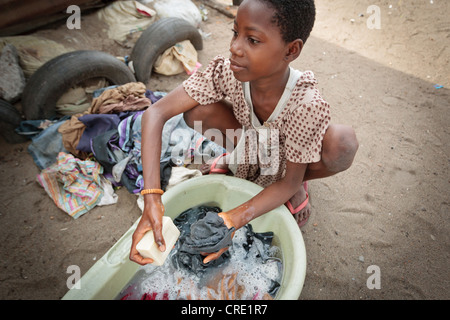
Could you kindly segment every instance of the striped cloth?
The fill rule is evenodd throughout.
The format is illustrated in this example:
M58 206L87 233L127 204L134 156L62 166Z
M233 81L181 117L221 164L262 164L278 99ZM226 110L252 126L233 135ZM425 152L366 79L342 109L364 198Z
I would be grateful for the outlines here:
M37 176L38 183L42 186L58 207L67 213L75 219L88 211L97 205L100 201L104 193L101 184L100 176L103 172L103 168L98 162L89 160L84 161L76 158L71 154L60 152L57 157L57 162L49 167L43 170Z

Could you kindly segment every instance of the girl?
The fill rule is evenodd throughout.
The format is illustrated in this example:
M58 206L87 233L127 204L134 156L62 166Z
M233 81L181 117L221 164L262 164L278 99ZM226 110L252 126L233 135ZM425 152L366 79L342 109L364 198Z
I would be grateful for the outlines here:
M306 222L310 214L306 181L329 176L347 169L353 161L358 145L353 129L347 126L330 124L329 106L320 96L312 72L299 72L288 65L298 57L312 29L315 18L314 0L244 0L239 7L232 31L233 35L230 46L230 58L216 57L203 72L198 72L146 111L142 119L142 156L144 183L144 211L133 237L130 259L140 264L152 263L152 259L145 259L136 251L136 245L148 230L153 230L155 239L161 251L165 251L165 244L161 232L161 224L164 208L161 199L159 161L161 146L161 134L164 122L182 112L187 124L194 127L194 121L201 121L201 133L213 128L220 130L226 142L231 140L233 152L225 154L206 167L211 173L231 170L235 176L252 181L264 187L261 192L248 201L230 211L219 214L227 227L238 229L257 217L283 204L289 208L300 227ZM228 248L224 248L205 257L204 264L218 257Z

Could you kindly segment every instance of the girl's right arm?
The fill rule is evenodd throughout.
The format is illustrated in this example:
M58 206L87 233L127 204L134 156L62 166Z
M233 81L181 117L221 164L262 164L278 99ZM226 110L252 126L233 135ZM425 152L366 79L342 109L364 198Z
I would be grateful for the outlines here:
M160 189L160 159L163 127L166 121L178 114L183 113L195 107L199 104L190 97L185 91L182 84L147 109L144 113L141 122L142 131L141 156L143 169L144 189ZM165 243L162 234L162 217L164 214L164 207L162 203L160 194L146 194L144 197L144 208L142 216L132 237L132 245L129 258L133 261L142 265L153 262L152 259L146 259L141 256L136 249L136 245L140 241L147 231L153 230L155 242L161 251L165 251Z

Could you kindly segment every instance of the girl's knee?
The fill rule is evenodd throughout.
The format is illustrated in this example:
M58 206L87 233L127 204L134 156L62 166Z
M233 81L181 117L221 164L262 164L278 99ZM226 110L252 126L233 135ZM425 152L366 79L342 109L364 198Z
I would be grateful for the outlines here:
M326 137L327 141L324 140L322 156L325 164L331 172L340 172L349 168L353 162L355 156L359 146L355 132L352 127L343 125L332 125L327 131Z
M359 147L359 144L357 140L356 134L353 128L349 126L343 126L343 128L341 128L340 136L339 136L341 143L342 152L352 159L353 159Z

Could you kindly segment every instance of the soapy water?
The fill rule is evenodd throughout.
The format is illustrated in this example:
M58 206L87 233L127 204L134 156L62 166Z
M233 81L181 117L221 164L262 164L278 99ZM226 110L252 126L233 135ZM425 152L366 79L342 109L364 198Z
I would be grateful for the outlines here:
M129 300L145 299L150 300L251 300L274 299L279 288L282 277L281 249L277 246L272 244L268 245L264 238L255 236L249 238L249 234L252 234L251 224L238 229L235 233L232 244L229 248L229 259L217 267L209 267L200 273L194 273L173 262L180 246L181 237L162 266L155 266L150 264L140 267L135 275L118 295L116 299Z

